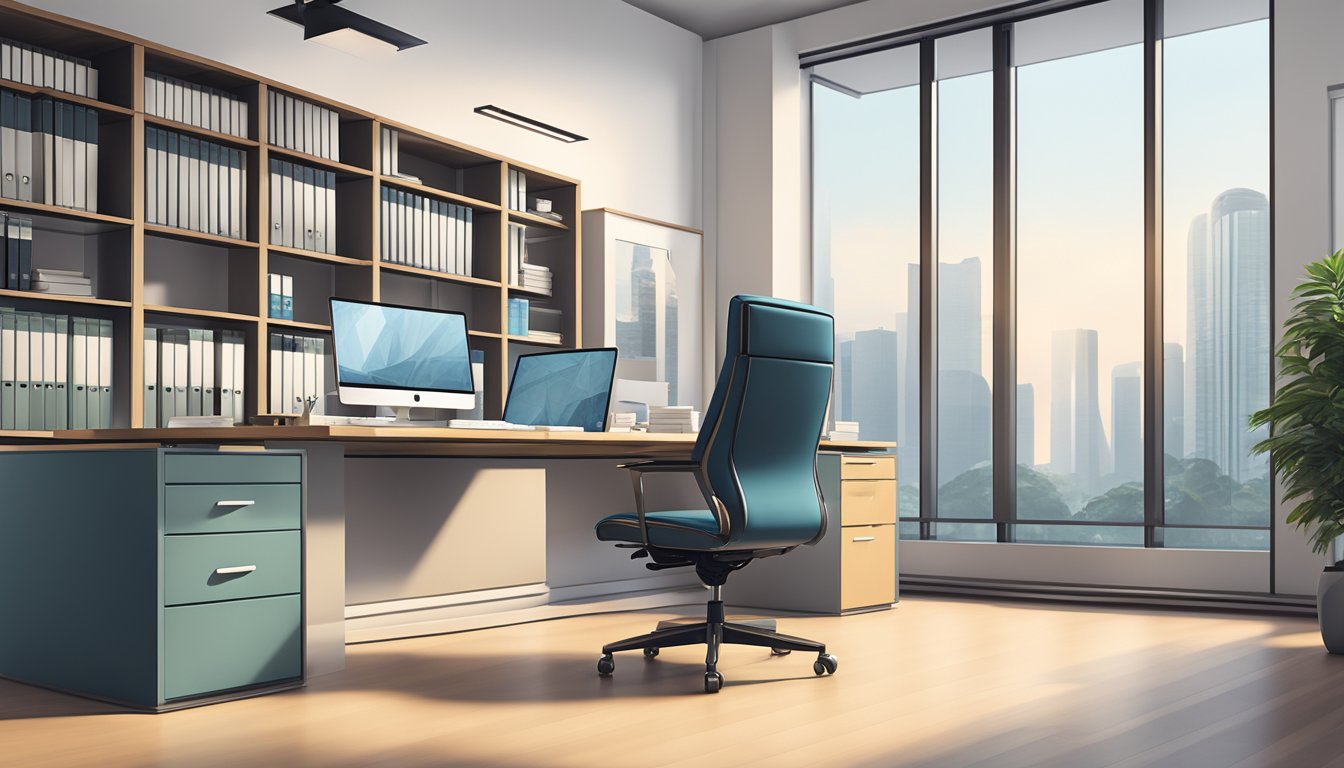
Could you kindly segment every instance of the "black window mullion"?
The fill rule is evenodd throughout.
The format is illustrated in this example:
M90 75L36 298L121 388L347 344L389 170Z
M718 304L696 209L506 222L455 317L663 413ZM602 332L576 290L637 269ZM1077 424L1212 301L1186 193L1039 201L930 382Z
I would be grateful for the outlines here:
M937 322L936 163L936 100L934 40L930 38L920 41L920 284L919 288L920 366L920 506L921 512L920 539L930 539L935 537L934 523L927 522L937 518Z
M1165 511L1164 466L1163 234L1162 163L1162 24L1163 0L1144 0L1144 80L1145 244L1144 427L1144 495L1145 547L1162 547Z
M1001 23L993 29L993 182L994 186L993 239L993 372L992 420L993 512L999 542L1015 541L1017 459L1016 454L1016 342L1015 201L1014 73L1012 63L1012 24Z

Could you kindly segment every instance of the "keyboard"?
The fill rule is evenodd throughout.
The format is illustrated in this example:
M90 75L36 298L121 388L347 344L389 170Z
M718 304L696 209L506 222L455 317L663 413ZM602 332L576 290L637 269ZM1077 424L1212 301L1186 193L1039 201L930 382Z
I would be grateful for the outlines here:
M462 429L503 430L534 431L534 427L527 425L521 425L499 420L452 419L448 423L449 428Z

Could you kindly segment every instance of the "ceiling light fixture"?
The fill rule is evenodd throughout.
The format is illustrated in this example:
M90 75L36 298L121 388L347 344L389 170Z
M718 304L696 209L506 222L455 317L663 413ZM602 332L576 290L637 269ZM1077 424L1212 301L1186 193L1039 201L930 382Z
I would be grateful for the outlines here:
M342 0L295 0L294 3L272 10L269 14L304 27L304 38L361 57L390 54L427 43L426 41L336 5Z
M586 140L588 138L519 114L491 105L483 105L475 108L474 112L566 143L573 143Z

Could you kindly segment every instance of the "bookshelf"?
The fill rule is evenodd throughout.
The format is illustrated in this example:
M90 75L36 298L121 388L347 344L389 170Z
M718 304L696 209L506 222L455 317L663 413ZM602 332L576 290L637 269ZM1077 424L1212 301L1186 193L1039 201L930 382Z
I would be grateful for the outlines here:
M96 99L0 78L0 89L95 109L99 126L99 210L85 211L0 197L0 211L34 219L34 266L85 270L93 280L94 297L64 296L0 289L0 306L111 319L114 327L114 427L144 427L144 328L155 325L243 332L246 344L246 415L270 414L268 338L271 332L331 338L326 299L333 296L460 311L468 315L469 345L485 354L485 418L501 418L512 361L519 354L581 345L580 233L580 182L220 63L10 0L0 0L0 36L90 60L99 72ZM242 152L246 230L238 237L152 223L146 211L146 127L166 130ZM381 195L384 187L472 210L473 274L451 274L383 260L381 249ZM274 159L334 174L336 222L334 253L271 243L270 160ZM145 73L149 71L224 93L247 104L245 137L146 113ZM339 123L338 160L271 144L267 108L272 90L334 111ZM508 335L508 298L514 295L547 302L563 312L563 344ZM507 284L509 223L526 225L530 259L553 270L553 296ZM526 173L529 194L550 198L561 222L507 208L509 170ZM268 318L268 272L294 276L294 320ZM398 171L418 177L419 181L384 174L379 158L383 127L398 131ZM332 344L326 343L328 369Z

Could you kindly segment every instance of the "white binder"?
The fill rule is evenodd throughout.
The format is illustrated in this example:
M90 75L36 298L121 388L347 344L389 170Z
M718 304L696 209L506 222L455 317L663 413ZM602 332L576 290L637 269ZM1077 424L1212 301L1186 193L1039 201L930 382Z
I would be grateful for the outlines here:
M17 160L16 156L17 136L15 113L17 109L16 102L18 95L10 91L0 91L0 197L17 198Z
M186 219L182 226L193 231L200 231L200 193L199 174L200 170L199 155L200 143L198 139L184 135L179 140L186 143L186 154L187 166L184 180L187 191L187 204L185 209Z
M269 243L273 245L284 245L281 205L282 198L281 187L282 180L281 171L281 161L272 157L269 161L269 190L270 226L267 238Z
M16 101L15 150L17 155L15 162L17 173L17 199L25 201L34 201L33 166L32 102L28 97L17 96Z
M235 387L234 370L234 356L232 348L232 334L228 331L222 331L217 342L215 355L216 369L219 375L218 390L218 406L217 415L233 417L235 413L233 400Z
M101 385L100 335L100 321L86 317L84 343L85 348L86 382L84 397L86 403L87 429L98 429L102 423L100 407L99 389Z
M70 392L70 428L75 429L88 429L88 377L87 358L88 354L87 333L87 318L75 317L72 321L70 376L71 383Z
M29 379L29 412L28 429L38 430L45 428L45 387L46 379L44 367L45 360L44 327L45 315L38 313L28 313L29 321L29 350L30 356Z
M269 362L268 371L270 387L268 412L274 414L284 413L286 404L283 391L283 365L284 359L282 345L283 339L281 334L271 333L269 341Z
M15 377L15 312L10 308L0 306L0 429L14 429L15 393L16 382Z
M147 428L161 426L158 417L158 408L160 400L160 394L158 384L158 372L159 368L157 331L151 327L145 327L143 335L143 425ZM147 87L150 79L147 78Z
M169 329L156 329L159 355L159 422L160 426L166 426L169 419L176 415L176 376L175 345L173 341L173 331Z
M110 428L112 424L113 382L113 325L111 320L100 320L99 325L99 377L100 381L99 400L100 428Z
M92 109L85 109L86 129L86 146L87 156L84 182L86 189L86 209L93 212L98 211L99 148L98 150L99 134L98 113Z
M294 335L284 334L282 338L282 401L283 413L294 413L294 405L296 397L295 391L296 355Z
M87 193L87 183L89 171L87 161L88 157L86 108L78 106L73 106L71 116L74 124L71 126L73 171L72 179L73 207L83 210L88 208Z
M325 172L317 169L307 168L307 175L313 222L313 237L314 241L313 250L321 252L328 252L325 232L326 222L325 192L323 188L325 179Z
M186 329L172 329L174 366L173 370L175 383L174 392L174 416L190 415L188 404L190 387L189 370L189 335Z
M56 384L58 380L57 357L58 341L57 343L58 316L45 314L42 316L43 334L43 359L42 368L43 396L42 429L57 429L56 417L58 409Z
M243 335L237 332L230 332L232 339L232 347L234 358L233 372L234 376L233 409L234 424L245 424L245 393L248 387L246 381L245 348L245 341Z
M337 254L337 242L336 177L334 172L325 171L326 181L325 187L326 203L326 222L324 230L326 235L327 253Z
M69 316L57 315L56 320L55 379L55 429L69 429L70 398L69 373Z
M304 238L303 248L310 250L319 250L316 238L316 221L314 179L314 168L298 165L296 169L299 179L301 200L300 205Z
M243 167L242 150L232 148L229 152L230 158L230 235L235 238L244 239L246 234L243 224L243 214L245 193L243 189Z
M222 147L212 142L203 142L206 170L205 219L203 223L205 231L211 234L227 234L220 229L219 211L221 182L219 171L220 167L219 151Z
M188 334L188 378L189 386L187 404L187 416L198 416L203 415L203 331L199 329L189 329Z
M304 346L305 374L304 372L305 394L303 403L305 407L310 403L314 404L321 402L321 395L318 378L319 358L318 346L321 340L305 336L303 340Z
M219 415L217 395L218 385L216 362L216 344L214 331L207 329L202 331L202 379L203 383L202 398L202 415Z
M158 153L159 131L152 127L147 126L145 130L145 216L148 223L157 224L162 224L158 214L159 189L157 184L158 174Z
M13 361L15 399L13 408L12 429L25 430L29 429L29 390L31 385L30 374L31 359L30 354L30 321L28 312L14 312L14 344Z

